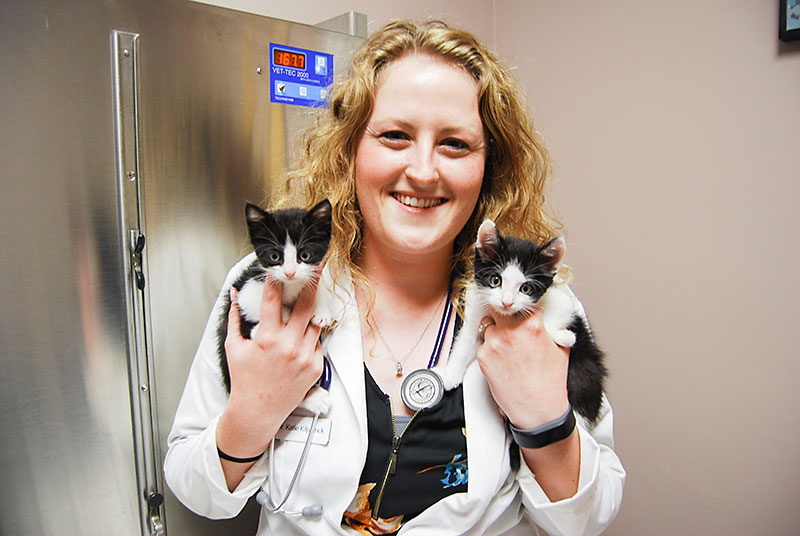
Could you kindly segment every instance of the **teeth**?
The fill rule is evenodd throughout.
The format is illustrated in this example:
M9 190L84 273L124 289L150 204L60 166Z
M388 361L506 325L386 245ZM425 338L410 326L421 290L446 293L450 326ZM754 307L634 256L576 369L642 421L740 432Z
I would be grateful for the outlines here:
M416 208L429 208L441 204L443 201L440 199L424 199L401 195L395 195L395 198L405 205Z

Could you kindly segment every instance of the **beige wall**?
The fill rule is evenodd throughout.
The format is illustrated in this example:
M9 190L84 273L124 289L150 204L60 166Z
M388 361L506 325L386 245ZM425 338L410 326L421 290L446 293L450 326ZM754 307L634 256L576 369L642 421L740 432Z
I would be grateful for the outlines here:
M352 9L369 14L370 30L392 17L443 15L491 41L516 70L554 157L556 182L551 200L566 225L569 261L576 271L575 289L584 301L602 345L607 349L612 375L608 391L615 408L617 447L629 474L622 512L607 533L614 536L800 534L800 464L797 459L800 356L791 338L797 329L800 263L797 216L800 186L800 44L780 46L777 36L777 5L773 0L738 0L725 2L613 0L581 3L537 0L369 2L315 1L316 13L298 4L228 0L228 6L312 24Z
M556 182L553 199L567 227L568 258L576 271L575 290L584 302L609 359L612 376L609 391L615 409L617 447L629 474L622 511L607 535L800 535L797 408L800 404L800 353L792 338L797 331L800 261L797 212L800 199L800 46L780 46L777 36L777 2L764 0L647 2L627 0L587 3L511 0L496 0L499 51L515 65L555 160Z
M312 25L337 16L352 10L366 14L368 19L368 31L373 31L389 20L399 18L423 19L428 17L445 19L450 22L470 29L487 42L492 42L493 32L493 0L415 0L393 1L359 0L316 0L294 1L254 0L201 0L202 2L263 15Z

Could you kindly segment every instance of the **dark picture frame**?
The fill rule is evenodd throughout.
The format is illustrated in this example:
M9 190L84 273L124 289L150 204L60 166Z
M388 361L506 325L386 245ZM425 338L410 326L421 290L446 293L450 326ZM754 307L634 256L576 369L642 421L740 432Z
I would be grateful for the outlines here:
M779 38L783 41L792 41L800 39L800 0L779 0Z

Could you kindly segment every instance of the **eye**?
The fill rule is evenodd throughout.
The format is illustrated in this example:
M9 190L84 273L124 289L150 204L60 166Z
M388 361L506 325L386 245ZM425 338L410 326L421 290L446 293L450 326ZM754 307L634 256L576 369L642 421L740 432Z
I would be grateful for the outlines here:
M468 151L470 146L462 140L454 138L449 138L442 141L441 144L446 148L457 152Z
M277 252L271 252L269 255L269 261L273 263L277 263L281 262L281 254Z
M496 288L500 286L502 282L502 278L498 275L493 275L489 277L488 282L490 287L495 288Z
M312 256L311 253L306 250L304 250L299 253L298 257L300 261L306 263L310 261Z
M409 140L409 136L405 132L398 130L390 130L382 133L378 136L381 140L390 144L399 144L405 142Z
M534 286L529 283L524 283L520 286L519 291L522 293L528 295L532 295L534 291Z

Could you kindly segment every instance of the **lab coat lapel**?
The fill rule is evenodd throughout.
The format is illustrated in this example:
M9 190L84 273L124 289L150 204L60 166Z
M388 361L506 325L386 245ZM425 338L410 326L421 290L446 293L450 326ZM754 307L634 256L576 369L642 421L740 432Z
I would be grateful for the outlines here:
M334 375L340 380L358 422L359 432L364 452L366 452L367 436L366 397L362 350L360 319L349 272L339 281L339 285L334 286L327 265L323 273L322 282L339 298L335 301L340 307L335 316L337 324L331 333L323 339L322 348L324 353L329 359ZM337 388L332 383L332 389Z
M467 433L468 489L467 494L457 493L443 499L410 521L400 533L450 535L473 534L476 526L508 477L509 473L506 436L502 418L477 363L473 363L467 370L463 383L464 408Z
M464 401L467 436L467 449L469 469L469 478L468 495L476 500L485 505L506 480L508 464L506 434L500 412L491 394L488 384L481 372L476 361L467 369L464 380Z

